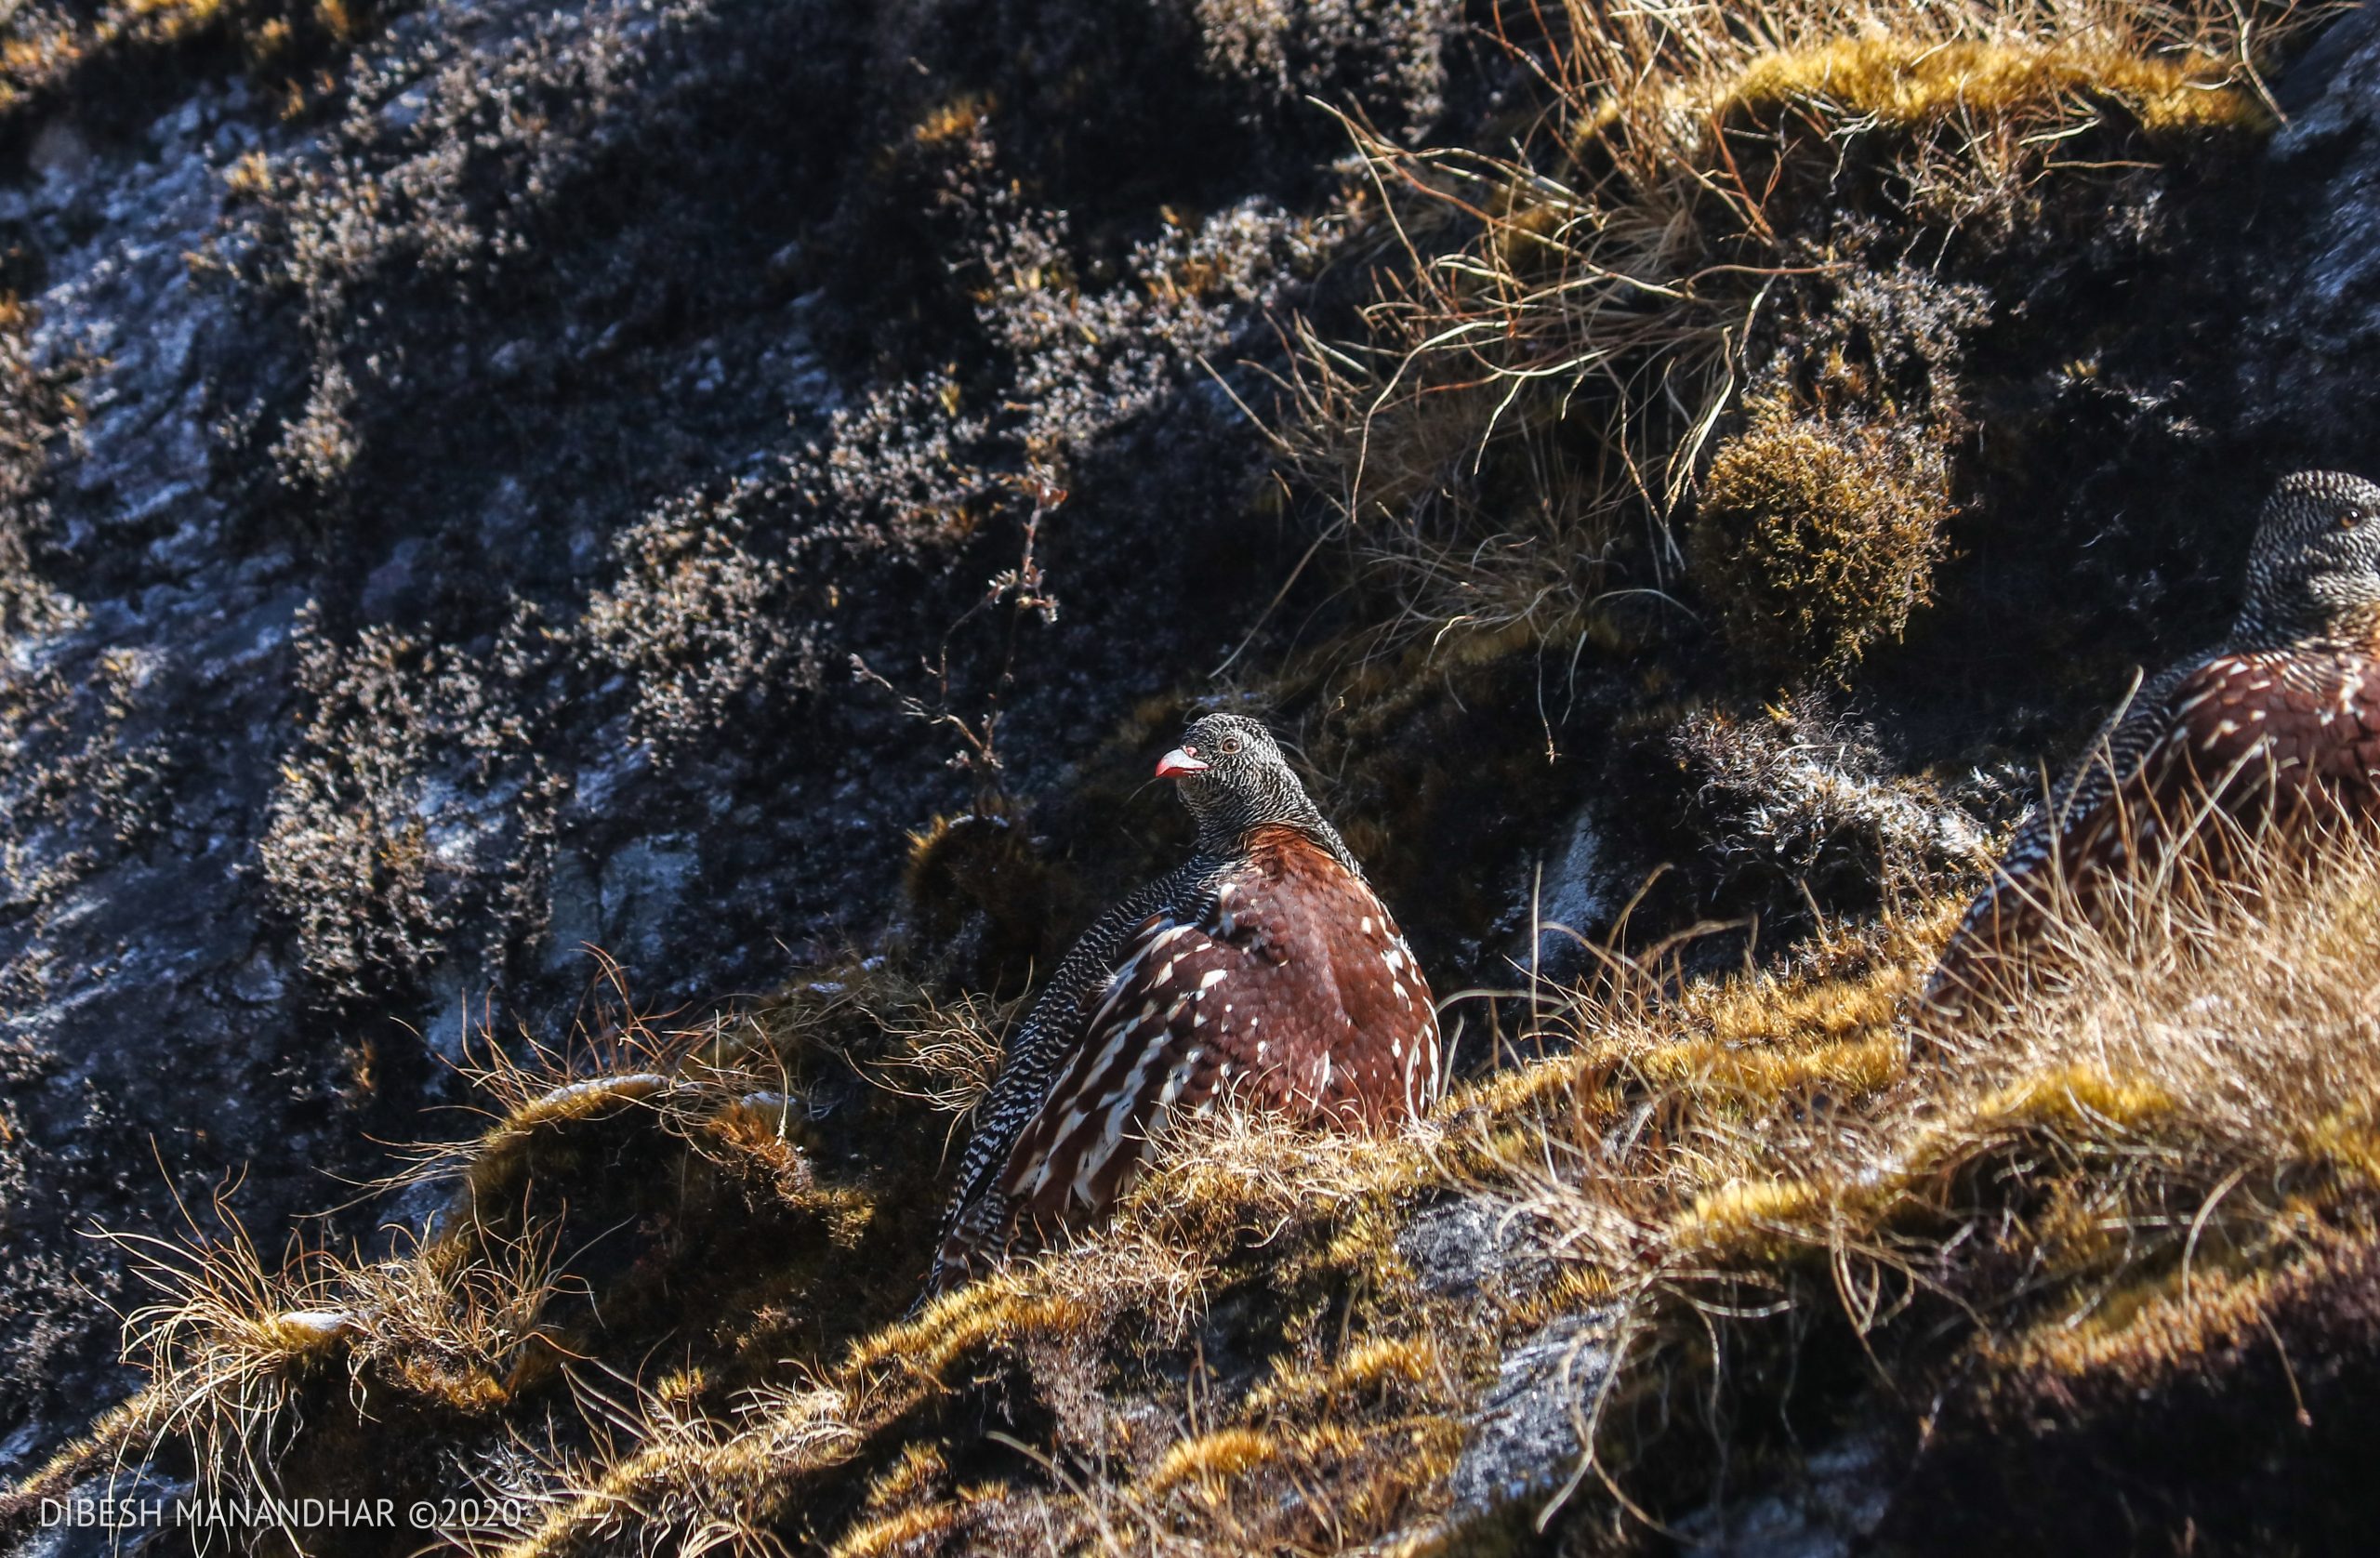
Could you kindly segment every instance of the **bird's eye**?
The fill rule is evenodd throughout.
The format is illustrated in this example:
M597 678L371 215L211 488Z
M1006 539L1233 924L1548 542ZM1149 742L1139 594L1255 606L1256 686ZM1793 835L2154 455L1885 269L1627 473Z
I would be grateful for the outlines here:
M1221 749L1223 754L1230 755L1236 754L1240 749L1241 743L1237 738L1227 737L1221 743Z
M2341 530L2351 530L2357 528L2368 516L2364 511L2355 508L2349 508L2340 513L2337 520L2337 527Z

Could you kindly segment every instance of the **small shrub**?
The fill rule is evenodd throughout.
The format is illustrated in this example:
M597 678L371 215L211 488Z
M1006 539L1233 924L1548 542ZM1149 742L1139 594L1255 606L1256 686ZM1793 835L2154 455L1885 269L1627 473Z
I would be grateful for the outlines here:
M51 439L72 433L80 416L73 397L73 367L45 366L34 359L31 337L33 313L12 295L0 295L0 646L15 637L49 632L74 623L80 613L73 601L42 580L33 556L37 540L47 520L47 507L39 495Z
M1958 511L1950 495L1949 461L1931 429L1895 421L1795 413L1781 396L1753 407L1747 429L1718 449L1705 480L1688 552L1690 572L1737 647L1792 676L1812 672L1842 676L1877 641L1900 638L1912 611L1931 599L1934 569L1948 548L1944 526Z
M561 789L538 756L508 674L535 636L531 614L518 617L488 665L450 649L426 646L382 628L367 628L345 650L330 640L311 611L299 623L298 680L313 706L295 750L282 764L260 851L268 892L297 926L303 966L332 993L361 995L384 976L417 974L452 950L445 939L462 923L496 927L488 942L472 952L498 966L513 935L534 931L545 909L552 815Z
M614 548L622 569L613 587L592 597L578 627L593 657L632 679L632 726L666 760L709 733L765 692L815 692L822 680L814 627L798 623L792 563L754 552L732 495L721 504L685 495L663 504L617 536Z
M1965 885L1988 841L1967 814L1928 782L1897 774L1877 747L1875 732L1837 715L1815 697L1805 696L1746 718L1706 708L1686 717L1671 733L1668 746L1694 786L1688 815L1706 864L1730 890L1752 889L1776 907L1799 909L1808 894L1837 910Z
M1457 0L1391 0L1385 4L1329 0L1194 0L1205 66L1213 73L1259 86L1276 104L1289 105L1313 97L1335 104L1356 91L1379 111L1415 131L1438 116L1444 106L1445 46L1461 18Z

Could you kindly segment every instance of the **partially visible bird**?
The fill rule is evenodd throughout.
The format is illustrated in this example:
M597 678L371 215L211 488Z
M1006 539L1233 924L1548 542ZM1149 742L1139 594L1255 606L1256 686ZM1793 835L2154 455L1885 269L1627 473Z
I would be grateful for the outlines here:
M2281 480L2263 508L2251 547L2243 607L2223 642L2149 680L2105 725L2083 759L2019 832L1945 949L1923 997L1929 1019L1957 1019L1975 997L1994 996L2034 956L2054 913L2102 919L2109 889L2128 872L2147 876L2186 850L2183 859L2221 872L2229 868L2228 839L2302 828L2315 811L2370 816L2380 810L2380 486L2349 474L2302 471Z
M1142 888L1098 919L1060 963L1024 1022L984 1102L946 1213L928 1293L977 1275L1017 1243L1085 1222L1110 1210L1140 1170L1150 1137L1171 1116L1199 1113L1227 1096L1316 1123L1347 1128L1382 1128L1428 1110L1443 1088L1439 1036L1431 990L1402 935L1334 828L1322 817L1263 724L1239 716L1206 715L1157 763L1157 776L1174 779L1198 826L1197 851L1187 864Z

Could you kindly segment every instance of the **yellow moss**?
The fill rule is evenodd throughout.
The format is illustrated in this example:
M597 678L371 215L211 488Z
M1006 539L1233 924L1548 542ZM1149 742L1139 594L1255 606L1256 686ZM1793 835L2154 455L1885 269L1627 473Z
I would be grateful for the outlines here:
M1376 1338L1355 1343L1332 1367L1329 1376L1329 1389L1334 1393L1361 1390L1392 1379L1416 1382L1427 1377L1442 1361L1436 1340L1423 1334L1406 1337Z
M2346 1178L2380 1185L2380 1103L2369 1097L2356 1096L2346 1099L2305 1125L2300 1135L2306 1157Z
M668 1088L670 1079L657 1073L643 1072L594 1077L562 1084L518 1107L488 1133L486 1141L512 1133L526 1133L557 1122L585 1119L606 1114L617 1106L652 1098Z
M1323 1494L1336 1521L1360 1529L1382 1530L1394 1525L1408 1512L1416 1494L1442 1485L1456 1462L1463 1438L1462 1425L1452 1412L1440 1411L1379 1424L1331 1418L1295 1432L1289 1446L1301 1470Z
M436 1362L407 1355L394 1359L390 1371L403 1387L420 1399L435 1402L464 1415L469 1416L498 1411L510 1399L505 1385L486 1373L471 1368L456 1369Z
M1004 802L987 802L974 811L955 815L937 814L924 829L906 833L908 847L903 888L913 905L932 906L953 891L964 891L988 904L1000 896L1036 886L1044 870L1034 852L1021 811ZM1035 878L1022 883L1008 879L1025 876Z
M360 1328L356 1317L342 1311L291 1311L257 1318L247 1326L245 1340L259 1353L283 1355L296 1361L321 1355L338 1347Z
M1012 1267L943 1295L916 1318L876 1332L855 1343L844 1367L852 1376L887 1367L938 1380L958 1359L996 1341L1013 1341L1031 1335L1071 1335L1080 1332L1090 1315L1085 1304L1070 1296L1030 1291L1030 1268Z
M246 32L245 39L248 55L252 62L260 66L273 61L287 52L294 41L294 32L286 18L271 17ZM240 177L251 159L260 165L266 161L262 152L255 152L243 158L227 178L227 182L237 192L248 194L261 193L265 186L260 178L253 186L244 187Z
M1724 1259L1765 1260L1806 1242L1788 1231L1811 1229L1824 1223L1830 1203L1818 1186L1805 1180L1736 1180L1699 1195L1676 1224L1673 1240L1679 1249Z
M1246 1427L1231 1427L1178 1442L1170 1446L1148 1479L1149 1488L1158 1493L1186 1484L1214 1485L1226 1482L1259 1465L1270 1463L1279 1455L1279 1443L1270 1434Z
M1580 1262L1565 1264L1542 1288L1528 1295L1514 1306L1514 1318L1517 1323L1536 1327L1558 1317L1603 1307L1612 1300L1618 1290L1610 1271Z
M1975 1107L1965 1126L1975 1131L2029 1126L2111 1127L2120 1131L2135 1131L2171 1114L2176 1102L2154 1085L2118 1080L2094 1066L2076 1063L2038 1076L2024 1078L1986 1097Z
M1813 48L1772 54L1752 62L1718 103L1719 112L1765 120L1785 108L1810 111L1838 122L1868 122L1903 131L1957 120L2048 116L2082 120L2113 105L2151 136L2262 133L2271 127L2270 114L2258 99L2230 84L2231 69L2204 60L2146 57L2117 48L2004 42L1937 42L1886 37L1835 40Z
M906 1508L867 1520L849 1531L830 1551L827 1558L876 1558L908 1548L948 1531L960 1509L956 1503L938 1501Z
M1688 1040L1652 1050L1638 1060L1637 1069L1650 1082L1741 1092L1761 1100L1820 1089L1849 1099L1876 1093L1898 1079L1904 1070L1904 1046L1898 1037L1886 1031L1849 1042L1820 1043L1810 1049L1749 1046L1709 1040Z
M2276 1293L2293 1280L2292 1269L2226 1261L2217 1253L2202 1250L2186 1270L2180 1261L2168 1261L2120 1286L2077 1323L2053 1313L2008 1341L1986 1342L1979 1350L2000 1368L2039 1370L2071 1379L2096 1371L2116 1369L2139 1374L2193 1370L2206 1355L2244 1332L2259 1329Z
M969 92L961 94L935 106L925 113L912 129L912 138L921 146L937 146L963 139L973 134L984 119L996 106L996 99L985 94Z
M1559 265L1568 251L1559 236L1576 210L1570 203L1532 199L1528 191L1516 187L1505 192L1492 230L1492 241L1503 266L1520 275L1532 275Z
M948 1463L939 1446L914 1443L904 1446L895 1462L874 1480L866 1498L867 1508L885 1512L913 1501L948 1475Z
M520 1103L483 1136L466 1169L458 1205L469 1210L506 1205L514 1195L532 1139L561 1125L602 1117L628 1106L648 1102L670 1088L669 1078L655 1072L641 1072L570 1081Z
M1307 1368L1286 1357L1276 1363L1272 1380L1250 1393L1242 1407L1250 1418L1278 1413L1302 1416L1352 1409L1358 1395L1384 1384L1412 1384L1429 1379L1443 1367L1444 1358L1437 1339L1426 1334L1359 1339L1325 1369Z
M158 25L166 38L176 38L196 32L223 14L226 7L223 0L128 0L122 14Z
M1806 1046L1860 1041L1889 1032L1902 1000L1916 984L1915 970L1908 961L1885 957L1850 978L1779 979L1765 974L1734 981L1687 1003L1690 1010L1709 1020L1712 1039L1727 1046L1778 1039Z
M756 1094L727 1102L707 1118L706 1127L723 1142L773 1155L777 1148L799 1156L788 1136L789 1100L781 1095Z
M104 1464L123 1464L129 1446L145 1446L160 1426L176 1417L179 1405L172 1395L152 1387L101 1413L86 1435L64 1444L47 1461L19 1483L0 1488L0 1524L36 1507L39 1499L60 1496Z
M1580 1080L1583 1063L1578 1056L1564 1056L1492 1073L1474 1081L1459 1084L1452 1091L1447 1110L1457 1116L1475 1113L1492 1120L1508 1120L1536 1113Z

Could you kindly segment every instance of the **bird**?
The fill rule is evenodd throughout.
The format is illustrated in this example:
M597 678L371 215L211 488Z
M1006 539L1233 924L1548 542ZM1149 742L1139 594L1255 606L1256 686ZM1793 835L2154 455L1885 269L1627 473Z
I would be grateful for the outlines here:
M1321 1127L1377 1131L1428 1111L1445 1084L1434 996L1409 945L1338 833L1317 809L1263 722L1218 712L1198 718L1155 766L1157 778L1173 780L1197 827L1194 855L1101 915L1061 960L1019 1028L981 1105L945 1214L925 1298L983 1274L1018 1246L1091 1222L1110 1211L1143 1168L1150 1140L1169 1119L1204 1113L1227 1097Z
M2222 641L2146 680L2105 723L2083 758L2020 828L1945 946L1922 995L1923 1016L1937 1023L1964 1017L1977 999L2006 995L2011 977L2042 957L2044 933L2061 912L2103 923L2110 887L2130 872L2137 881L2172 864L2234 876L2239 840L2298 836L2321 813L2368 819L2380 812L2380 485L2347 473L2301 470L2280 480L2261 509L2250 548L2241 609Z

